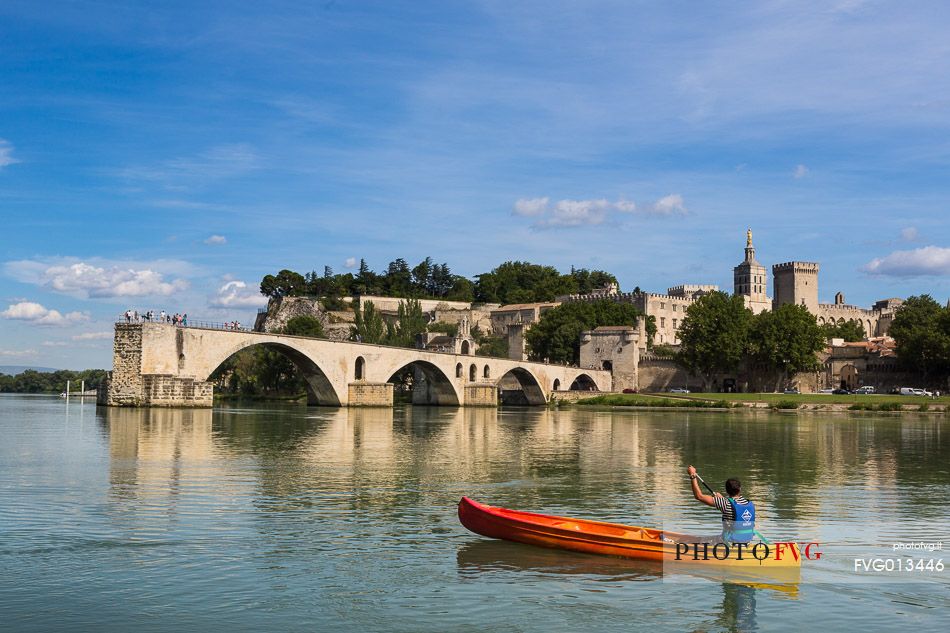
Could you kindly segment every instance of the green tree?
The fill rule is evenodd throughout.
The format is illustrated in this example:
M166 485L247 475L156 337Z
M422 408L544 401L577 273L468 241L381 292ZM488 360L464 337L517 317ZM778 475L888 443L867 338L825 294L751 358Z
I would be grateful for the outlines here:
M366 301L356 306L355 323L353 328L351 337L355 340L365 343L379 344L383 342L386 331L386 327L384 322L380 313L376 308L372 301Z
M430 294L431 278L433 267L433 261L431 257L427 257L411 270L413 284L417 292L423 296Z
M888 333L895 339L898 359L900 364L905 370L920 373L928 383L942 384L950 373L950 308L940 306L930 295L910 296L897 311Z
M287 296L295 296L306 294L308 284L305 277L296 272L285 269L279 272L276 276L272 275L266 275L262 280L260 289L262 294L271 298Z
M678 357L679 362L695 375L699 375L705 384L711 374L718 373L735 372L746 355L752 318L752 312L746 308L742 296L731 296L721 292L714 292L700 297L687 308L687 312L679 330L680 350Z
M386 343L394 346L411 348L415 347L417 335L426 331L427 320L422 310L420 301L416 299L410 299L399 303L396 322L387 326L387 332Z
M402 258L398 258L389 264L384 279L384 286L389 296L409 297L413 292L413 284L412 273L406 261Z
M483 332L478 325L474 325L471 329L471 335L477 345L475 354L479 356L501 358L508 358L509 347L507 337L491 335Z
M571 275L561 275L555 268L518 261L507 261L489 272L479 275L475 288L475 299L482 302L507 304L546 301L552 301L557 296L577 292L577 282Z
M315 317L308 315L300 315L289 319L286 325L283 329L284 334L310 337L315 338L326 338L321 321Z
M464 301L472 302L475 298L474 291L475 287L471 280L459 275L453 275L452 284L445 297L447 300Z
M570 275L573 277L576 283L576 292L581 293L589 293L594 290L602 288L612 283L618 283L615 276L604 271L597 270L591 271L583 268L577 269L572 267Z
M384 290L383 286L384 278L370 269L365 260L361 258L357 274L350 287L350 294L358 296L367 295L380 295L384 294Z
M781 387L781 382L797 372L815 370L819 364L817 353L824 348L826 339L814 316L802 305L786 304L773 311L765 311L753 317L749 338L750 360L760 376L767 379L773 388Z
M529 359L540 361L545 359L559 363L579 363L580 332L602 326L630 325L636 328L637 318L643 314L631 304L605 300L589 302L572 302L564 303L543 313L538 321L527 330L525 336L529 351Z
M834 338L840 338L850 342L856 342L865 340L865 333L864 328L860 321L851 320L842 324L825 324L820 326L822 333L826 340Z

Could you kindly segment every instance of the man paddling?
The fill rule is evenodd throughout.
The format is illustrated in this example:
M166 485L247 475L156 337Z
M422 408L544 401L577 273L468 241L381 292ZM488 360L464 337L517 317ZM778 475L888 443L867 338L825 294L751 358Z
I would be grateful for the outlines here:
M702 493L699 486L699 478L694 467L690 465L687 470L695 499L719 510L722 515L722 541L729 543L749 543L755 535L755 508L753 503L744 498L741 494L741 482L735 478L728 479L725 483L725 488L728 496L724 497L718 492L708 495Z

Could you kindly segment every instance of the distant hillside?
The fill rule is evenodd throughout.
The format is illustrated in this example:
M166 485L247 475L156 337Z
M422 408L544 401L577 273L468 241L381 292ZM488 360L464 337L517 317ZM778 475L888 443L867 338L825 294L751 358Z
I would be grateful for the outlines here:
M57 369L53 368L33 366L0 365L0 373L8 375L16 375L28 370L34 370L40 372L46 373L58 371Z

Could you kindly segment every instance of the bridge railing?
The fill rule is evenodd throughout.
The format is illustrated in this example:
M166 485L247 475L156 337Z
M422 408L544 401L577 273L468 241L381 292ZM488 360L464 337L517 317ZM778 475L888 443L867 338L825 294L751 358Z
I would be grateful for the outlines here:
M251 327L236 321L228 322L220 322L202 319L183 318L178 322L173 321L173 315L166 315L164 322L159 315L153 315L152 319L143 315L133 316L128 318L123 314L116 318L116 323L129 323L133 324L152 323L156 323L188 328L208 329L234 331L248 332L253 331Z
M182 322L176 323L171 322L173 315L166 315L166 321L160 320L159 316L155 315L150 319L140 313L137 318L133 317L129 319L123 314L116 317L115 322L120 324L125 323L139 324L146 323L163 323L167 325L174 325L178 327L196 329L206 329L255 333L263 335L270 334L266 332L256 332L253 328L240 323L232 322L219 322L202 319L193 319L189 317ZM573 369L581 369L597 371L604 371L595 367L583 368L578 365L567 363L558 363L547 361L527 361L529 362ZM453 351L418 350L422 352L458 356ZM383 344L372 344L355 341L346 341L349 343L361 345L379 345L391 347ZM498 361L499 357L478 357L482 358L494 358ZM513 360L506 358L499 358L503 360ZM286 337L295 335L282 335ZM296 338L309 338L298 336Z

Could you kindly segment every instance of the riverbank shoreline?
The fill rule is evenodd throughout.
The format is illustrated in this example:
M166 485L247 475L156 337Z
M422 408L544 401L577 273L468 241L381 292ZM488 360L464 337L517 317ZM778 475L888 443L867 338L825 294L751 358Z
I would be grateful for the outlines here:
M882 396L876 401L867 399L831 402L807 401L791 396L779 399L780 394L762 394L772 396L768 399L737 398L732 394L709 394L714 397L687 396L660 394L633 394L612 393L586 397L554 398L551 405L555 407L585 407L601 409L616 409L654 411L678 410L732 412L762 411L796 413L835 413L889 415L921 414L941 416L950 415L950 403L945 402L945 398L932 401L906 403ZM748 397L754 394L741 394Z

